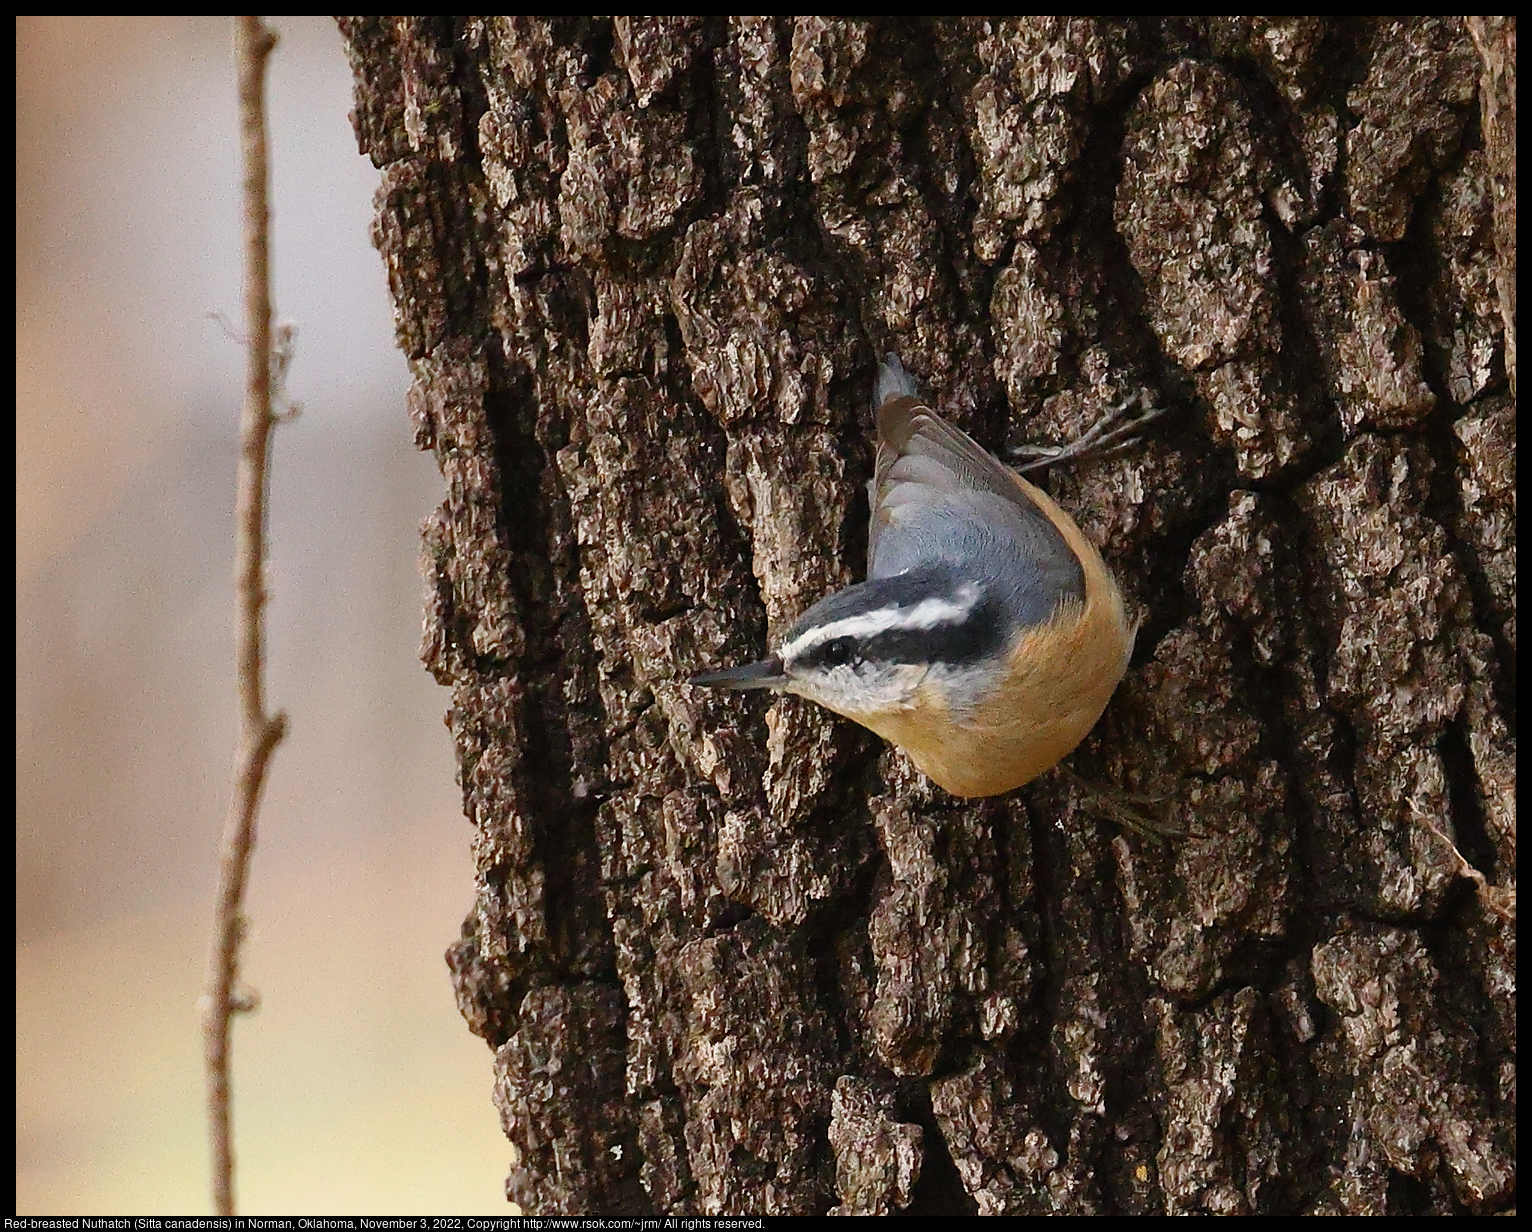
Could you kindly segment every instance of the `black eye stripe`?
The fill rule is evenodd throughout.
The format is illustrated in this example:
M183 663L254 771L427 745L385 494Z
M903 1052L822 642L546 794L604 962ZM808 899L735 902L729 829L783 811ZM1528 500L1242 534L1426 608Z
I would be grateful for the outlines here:
M856 640L850 637L838 637L824 643L816 656L824 665L832 667L854 663L859 657Z
M998 606L993 603L984 603L975 607L963 621L938 624L928 629L887 631L867 640L861 652L870 660L894 663L965 664L991 657L999 652L1003 639Z
M865 636L845 635L829 638L805 651L796 661L803 667L829 669L850 665L858 668L864 661L879 664L943 664L958 665L980 661L998 654L1004 640L1000 607L994 600L977 603L962 618L936 622L927 627L893 627Z

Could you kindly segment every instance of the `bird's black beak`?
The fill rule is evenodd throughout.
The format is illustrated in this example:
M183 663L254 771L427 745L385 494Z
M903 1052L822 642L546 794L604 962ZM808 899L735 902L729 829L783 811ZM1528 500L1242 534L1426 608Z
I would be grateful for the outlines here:
M740 689L773 688L784 686L787 682L781 658L775 656L765 661L700 674L691 678L688 683L695 686L717 688Z

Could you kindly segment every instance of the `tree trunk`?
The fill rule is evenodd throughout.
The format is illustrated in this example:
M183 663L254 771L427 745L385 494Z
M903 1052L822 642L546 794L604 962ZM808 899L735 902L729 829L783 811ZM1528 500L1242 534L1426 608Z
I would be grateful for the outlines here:
M346 18L360 145L382 170L375 238L389 269L419 442L439 459L447 497L425 528L425 663L453 691L450 715L478 869L473 909L448 957L464 1017L495 1051L495 1098L516 1153L507 1193L528 1212L1444 1213L1504 1210L1514 1192L1514 18L927 19ZM708 694L684 683L693 671L757 657L807 604L863 574L874 361L890 349L986 447L1077 436L1113 398L1143 389L1172 409L1140 447L1048 477L1145 615L1132 667L1097 729L1061 772L1005 797L959 802L862 729L797 699ZM1103 819L1126 790L1146 796L1159 840Z

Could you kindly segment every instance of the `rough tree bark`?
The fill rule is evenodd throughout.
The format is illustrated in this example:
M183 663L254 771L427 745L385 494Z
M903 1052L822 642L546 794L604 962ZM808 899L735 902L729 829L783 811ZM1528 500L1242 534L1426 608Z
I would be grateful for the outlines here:
M450 715L478 869L474 906L448 959L467 1023L495 1049L495 1099L515 1150L508 1194L536 1212L1488 1212L1514 1193L1514 20L1412 17L1337 19L342 19L357 78L356 131L382 175L375 236L391 277L419 444L438 457L447 497L425 528L426 664L453 691ZM993 801L955 801L865 731L798 700L708 695L683 683L694 670L755 656L800 609L863 569L873 362L894 349L956 419L989 446L1073 436L1114 396L1144 387L1175 410L1139 449L1049 477L1146 614L1132 669L1074 767ZM1165 843L1114 827L1092 782L1154 795Z

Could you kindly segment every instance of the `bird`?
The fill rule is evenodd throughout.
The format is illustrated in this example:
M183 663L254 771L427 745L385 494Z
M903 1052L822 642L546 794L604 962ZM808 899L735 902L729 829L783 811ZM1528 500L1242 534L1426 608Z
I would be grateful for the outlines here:
M696 675L689 683L703 688L764 689L801 696L862 725L901 749L924 775L955 797L985 797L1012 791L1044 773L1075 749L1099 719L1129 663L1138 627L1101 555L1059 504L930 408L896 354L888 354L879 366L873 398L877 427L866 579L818 600L796 620L768 659ZM1044 464L1119 443L1125 433L1093 432L1085 447L1048 451Z

